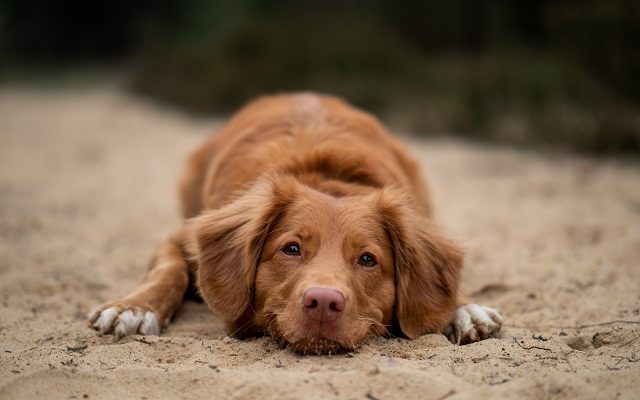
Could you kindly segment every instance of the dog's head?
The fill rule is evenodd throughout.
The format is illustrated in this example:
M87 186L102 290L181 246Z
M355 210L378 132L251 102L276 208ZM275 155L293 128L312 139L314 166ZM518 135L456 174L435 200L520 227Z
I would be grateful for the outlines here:
M209 211L191 221L193 254L198 265L197 284L201 295L210 308L225 320L230 334L240 337L262 331L292 346L296 351L322 353L354 348L371 335L386 335L394 328L399 328L406 337L414 338L424 333L440 331L449 321L455 308L462 254L455 246L437 234L429 221L410 208L408 194L400 190L386 189L356 196L332 196L315 190L289 177L273 177L259 182L241 196L220 209Z

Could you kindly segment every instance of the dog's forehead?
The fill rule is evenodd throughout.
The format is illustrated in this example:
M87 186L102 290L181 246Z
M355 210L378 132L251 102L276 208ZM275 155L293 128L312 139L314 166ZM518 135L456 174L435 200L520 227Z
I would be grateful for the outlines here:
M359 230L372 232L381 228L380 216L375 204L369 196L334 197L319 193L308 196L302 196L289 207L285 213L284 222L289 225L306 226L313 226L326 228L330 231L350 231Z

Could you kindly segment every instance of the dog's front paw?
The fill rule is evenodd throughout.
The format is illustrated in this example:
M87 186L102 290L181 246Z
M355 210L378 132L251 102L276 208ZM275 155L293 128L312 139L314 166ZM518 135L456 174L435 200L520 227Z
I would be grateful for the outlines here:
M116 340L124 336L137 334L148 335L158 335L160 332L160 326L156 314L144 307L140 306L134 306L125 302L121 303L109 303L94 310L87 316L94 329L98 330L102 334L113 333Z
M475 304L468 304L458 308L451 322L443 333L448 337L450 341L458 345L470 343L485 339L496 335L500 330L502 325L503 319L502 315L495 309Z

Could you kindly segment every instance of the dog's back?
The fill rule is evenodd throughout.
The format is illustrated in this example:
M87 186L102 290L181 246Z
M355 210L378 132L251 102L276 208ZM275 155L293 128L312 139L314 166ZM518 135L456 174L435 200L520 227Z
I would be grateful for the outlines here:
M367 187L399 187L411 191L419 209L429 216L431 210L428 192L416 162L410 158L399 142L389 134L375 118L334 97L307 93L264 97L252 102L233 117L220 132L210 138L188 158L180 187L184 218L193 217L203 210L217 208L223 205L263 174L293 173L302 181L321 190L330 192L335 195L350 194Z

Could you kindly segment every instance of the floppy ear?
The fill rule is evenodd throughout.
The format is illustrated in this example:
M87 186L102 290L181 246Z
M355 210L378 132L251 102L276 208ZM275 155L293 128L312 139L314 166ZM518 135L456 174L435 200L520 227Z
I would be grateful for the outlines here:
M457 296L460 271L463 261L463 252L451 242L438 234L432 222L408 206L410 197L405 192L387 191L381 195L379 206L383 221L394 248L396 283L396 292L395 315L402 333L407 337L413 339L423 334L440 332L450 321L457 306Z
M290 202L295 188L293 182L284 178L268 178L255 184L238 198L219 209L209 211L189 221L191 229L190 250L197 264L196 283L200 294L209 307L224 320L230 333L239 336L251 330L251 323L253 316L251 305L255 275L262 248L271 228Z

